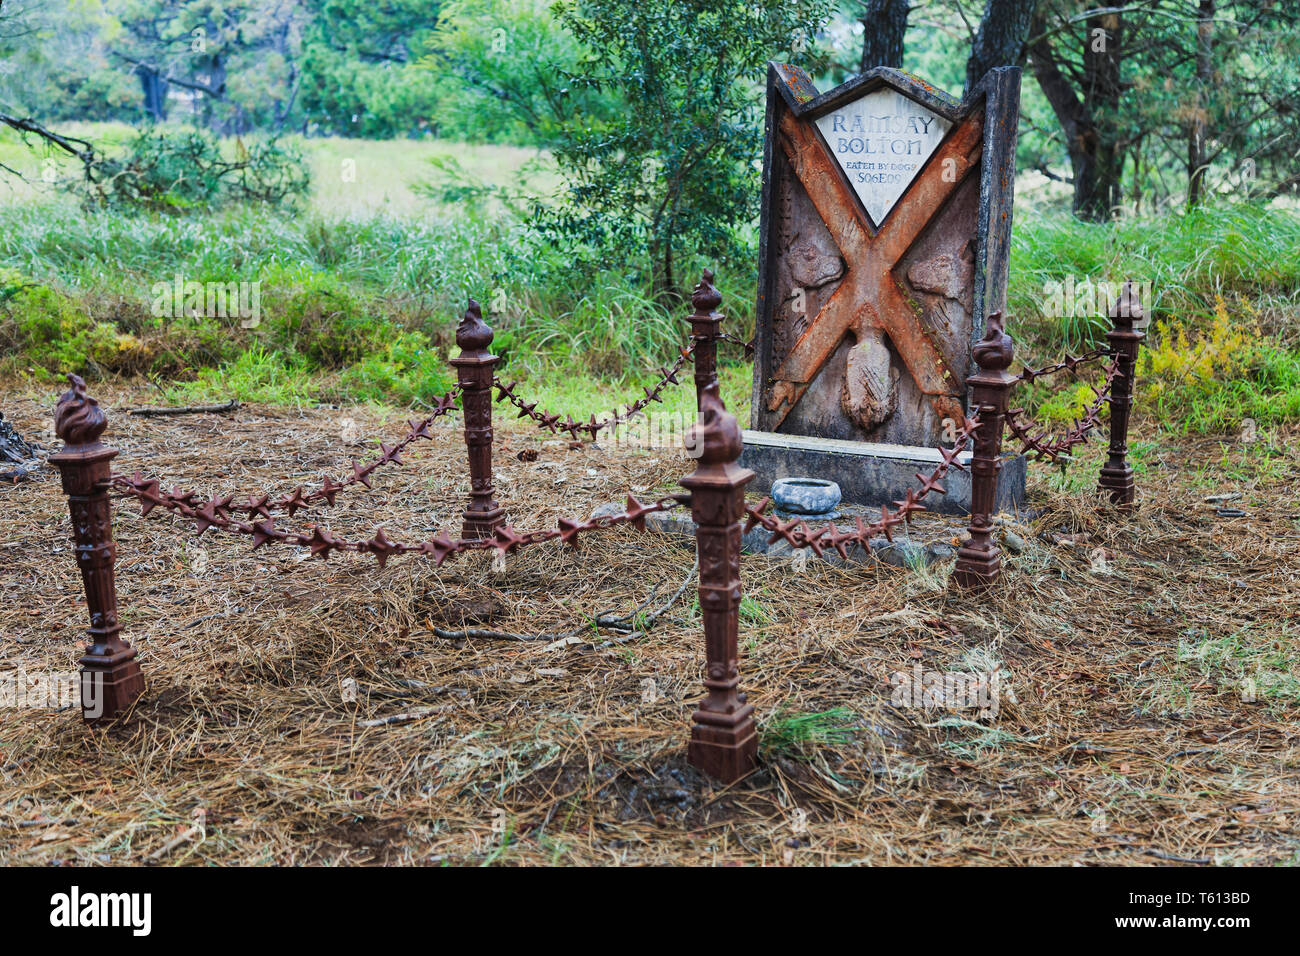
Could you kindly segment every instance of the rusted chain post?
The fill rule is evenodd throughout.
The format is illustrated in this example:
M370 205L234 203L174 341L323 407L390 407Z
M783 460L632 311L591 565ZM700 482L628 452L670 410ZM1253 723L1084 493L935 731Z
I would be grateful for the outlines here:
M966 380L971 389L971 405L977 425L971 462L971 519L968 538L959 550L953 575L954 582L963 589L989 588L998 580L1001 568L1001 554L993 534L992 517L995 509L998 479L1001 468L1001 443L1010 390L1017 378L1007 371L1012 362L1014 345L1004 330L1001 311L989 315L984 338L974 346L972 355L980 371Z
M1126 281L1119 297L1109 311L1113 328L1105 335L1114 353L1117 369L1110 396L1110 436L1107 462L1100 472L1099 489L1109 492L1113 504L1130 505L1135 501L1135 485L1132 468L1126 459L1128 448L1128 428L1134 390L1136 361L1144 333L1133 326L1144 317L1142 305L1131 281Z
M741 429L735 417L725 411L716 382L702 392L700 418L688 433L687 448L698 457L698 468L680 481L691 493L693 519L697 523L698 591L706 645L706 696L692 716L693 724L688 752L690 764L707 774L728 784L742 778L755 766L757 739L752 707L738 688L738 630L741 589L739 572L745 485L754 478L754 473L737 465L742 449Z
M493 339L493 330L483 321L479 304L471 298L468 308L457 328L456 341L461 351L459 356L450 360L457 370L458 382L461 389L465 436L471 484L468 504L463 514L462 537L469 539L491 537L504 522L504 511L494 498L492 466L492 387L497 356L488 351Z
M60 398L56 409L55 429L65 446L48 459L60 469L63 491L68 498L77 562L80 567L91 625L87 632L91 642L80 659L82 716L91 725L114 719L129 708L145 689L136 649L120 637L114 569L116 547L113 542L111 504L107 491L111 478L111 461L119 452L99 442L108 420L96 401L87 395L85 382L76 375L68 375L72 388Z
M694 366L694 378L697 394L697 409L702 408L703 395L707 387L718 382L716 365L717 343L725 316L716 311L721 302L721 295L713 285L714 273L710 270L705 270L701 281L696 287L691 298L694 313L687 318L691 328L691 335L695 348L693 356Z

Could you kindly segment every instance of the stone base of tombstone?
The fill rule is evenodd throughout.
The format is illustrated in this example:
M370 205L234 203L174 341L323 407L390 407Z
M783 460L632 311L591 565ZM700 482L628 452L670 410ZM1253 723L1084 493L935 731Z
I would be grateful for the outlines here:
M743 432L744 450L739 463L757 474L748 490L766 492L778 478L810 476L838 482L845 502L870 507L890 505L918 487L917 472L928 476L941 461L939 452L934 448L859 442L747 430ZM994 513L1024 510L1027 465L1024 455L1006 455L1002 462ZM929 511L951 514L970 514L971 480L969 472L951 469L942 483L948 494L931 493L923 501ZM969 451L957 459L965 466L971 460Z
M886 564L902 568L919 568L952 561L958 550L950 541L966 532L964 526L957 524L943 524L937 527L927 526L924 532L904 533L895 528L892 541L882 536L872 538L870 554L857 547L851 551L847 562L832 548L825 548L819 560L811 550L802 551L809 561L818 560L836 566L848 564ZM742 537L742 554L764 556L772 565L789 562L797 557L794 549L784 540L770 541L771 533L759 526ZM647 531L668 536L683 547L693 546L696 527L690 516L679 512L658 512L646 516ZM854 519L860 514L869 522L879 516L870 509L855 509L852 514L842 516L835 524L839 534L854 531ZM821 528L827 523L825 519L809 520L810 527ZM622 509L622 504L610 506Z

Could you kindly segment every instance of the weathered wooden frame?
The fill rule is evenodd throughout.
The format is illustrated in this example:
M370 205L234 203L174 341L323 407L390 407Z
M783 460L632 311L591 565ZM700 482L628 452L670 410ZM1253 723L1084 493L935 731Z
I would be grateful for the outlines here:
M1019 111L1020 69L1006 66L990 71L962 102L904 72L884 67L874 68L825 93L818 94L807 74L798 67L769 63L760 236L760 263L751 429L778 432L786 415L768 410L770 379L775 371L771 331L775 309L781 300L774 288L778 252L771 244L775 203L791 162L784 154L776 156L778 136L796 129L821 144L825 168L815 171L824 194L817 196L795 172L825 222L824 208L843 208L856 219L846 229L866 259L872 241L905 226L902 247L894 258L894 265L917 243L969 175L980 175L972 301L970 348L984 336L984 316L1005 308ZM883 86L893 89L953 124L943 140L880 224L873 224L817 128L815 120ZM970 408L964 379L977 370L972 358L965 368L944 369L918 359L907 366L919 389L934 398L945 381L948 394L961 396L960 408L946 406L949 418ZM963 139L977 138L982 146L977 160L961 171L951 189L940 189L930 206L915 200L928 188L933 190L934 168L948 157L960 168L961 156L948 156ZM900 354L914 355L927 352L922 335L909 333L898 315L880 318ZM888 294L889 265L883 274L856 279ZM847 287L855 263L850 262L838 288ZM837 226L826 223L838 245ZM868 303L853 301L852 308L861 309Z

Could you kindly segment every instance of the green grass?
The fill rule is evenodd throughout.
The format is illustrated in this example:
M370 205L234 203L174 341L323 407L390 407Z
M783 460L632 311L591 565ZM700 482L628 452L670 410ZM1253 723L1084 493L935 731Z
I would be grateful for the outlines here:
M1293 422L1300 418L1300 351L1266 343L1253 343L1242 357L1242 368L1232 375L1179 382L1175 388L1158 396L1155 401L1154 416L1171 430L1182 433L1206 434L1239 431L1247 419L1261 426Z
M1300 302L1300 218L1295 211L1242 204L1210 207L1190 213L1121 221L1114 224L1084 223L1062 214L1020 216L1013 233L1012 266L1008 290L1009 330L1024 329L1030 344L1053 356L1065 348L1100 342L1105 326L1094 316L1045 316L1045 288L1068 279L1119 282L1129 279L1150 285L1152 301L1143 303L1149 314L1157 318L1180 317L1192 327L1212 318L1216 295L1244 298L1260 306L1295 310Z
M234 398L240 401L299 406L314 403L321 390L321 384L300 361L288 359L280 353L266 351L259 346L254 346L230 362L219 366L199 369L194 381L176 383L166 388L163 394L166 401L173 404L208 403Z
M1268 710L1290 711L1300 700L1300 654L1296 652L1295 635L1289 626L1278 630L1248 626L1215 634L1201 628L1189 628L1179 642L1177 655L1168 674L1153 684L1150 703L1157 710L1172 709L1191 714L1207 696L1226 695Z
M577 418L595 414L598 419L607 415L615 403L623 403L643 396L643 388L654 385L659 377L657 371L629 371L615 378L596 378L574 375L557 368L549 368L540 373L516 375L517 369L508 363L498 371L502 379L521 378L528 401L537 401L539 409L563 410ZM737 416L743 427L748 427L752 380L751 366L729 363L719 367L720 389L728 410ZM647 412L691 423L695 420L696 396L690 369L679 375L680 386L670 386L662 392L664 401L647 406ZM618 442L630 432L622 427L612 438Z
M760 726L760 745L766 755L800 755L810 747L820 744L838 744L850 741L854 737L853 714L847 707L837 707L821 712L792 712L780 707Z
M437 210L414 186L431 175L432 163L453 159L477 179L492 186L523 186L544 194L553 190L559 181L547 159L535 149L504 145L468 144L436 139L386 141L330 137L308 138L290 134L281 140L300 149L309 161L312 179L311 212L331 218L367 218L377 215L421 216ZM0 205L59 201L60 193L46 182L47 173L59 179L79 176L80 162L59 150L27 149L16 132L7 128L0 130L0 163L23 174L25 181L7 177L0 184ZM82 138L109 152L124 145L137 131L127 124L106 122L57 123L58 132Z

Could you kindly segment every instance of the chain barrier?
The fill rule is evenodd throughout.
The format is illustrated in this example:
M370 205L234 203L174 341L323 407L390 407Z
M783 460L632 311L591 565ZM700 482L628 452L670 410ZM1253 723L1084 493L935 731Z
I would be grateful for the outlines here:
M432 413L419 422L409 421L407 434L391 446L381 442L381 456L364 465L355 459L351 460L352 474L339 482L326 473L320 487L305 493L302 485L273 502L266 493L259 496L249 495L245 505L233 505L235 495L214 496L195 513L212 517L200 518L209 526L216 526L215 517L235 511L246 511L250 520L260 515L269 520L275 512L282 512L291 517L299 510L305 510L323 501L332 508L339 494L359 484L372 489L371 477L378 469L390 463L402 465L401 453L418 439L431 440L433 436L430 427L436 419L458 409L454 401L460 389L454 388L437 399ZM113 476L111 486L127 495L136 497L142 504L141 514L146 516L157 506L168 508L173 502L192 508L201 496L196 492L175 488L170 492L163 491L159 479L147 478L137 471L130 478L120 475Z
M1045 429L1039 428L1035 435L1033 423L1024 420L1024 408L1007 409L1005 420L1007 428L1022 445L1021 452L1034 455L1034 461L1047 459L1055 462L1068 455L1071 449L1088 441L1088 434L1099 425L1102 409L1110 399L1115 380L1122 377L1117 361L1113 361L1105 367L1105 381L1101 388L1091 387L1097 398L1060 438L1054 440Z
M1039 378L1049 376L1065 370L1074 371L1080 366L1088 364L1104 357L1114 357L1114 352L1108 345L1091 349L1078 356L1067 355L1065 359L1059 362L1036 369L1026 365L1015 381L1029 384Z
M197 504L194 494L189 492L157 493L128 480L114 480L111 484L143 502L142 514L147 515L157 507L177 516L195 521L197 536L212 528L253 537L252 551L268 544L282 543L308 548L313 556L327 559L332 552L371 553L381 569L392 556L411 553L433 558L436 566L441 566L447 558L467 551L495 549L503 553L512 553L523 547L557 539L577 549L579 534L602 530L628 523L644 532L646 514L670 510L689 503L689 495L679 493L645 504L629 494L624 513L604 515L584 521L560 518L556 528L522 532L507 524L497 528L491 538L459 538L454 540L441 533L419 543L412 544L392 541L382 527L368 540L351 541L335 535L326 528L314 527L310 534L276 528L274 518L259 508L231 508L231 496L214 497L202 505ZM236 520L231 515L238 510L248 510L248 522Z
M862 546L866 553L871 554L870 540L881 535L891 542L894 527L907 522L914 513L927 510L922 501L932 490L943 494L947 491L940 483L952 467L964 471L966 467L957 460L981 425L967 417L951 448L938 448L942 461L928 476L916 473L920 486L919 490L909 489L903 499L894 501L895 511L891 512L888 506L881 506L881 520L867 525L861 517L855 518L855 529L841 533L834 521L814 531L803 518L793 518L783 523L777 516L765 514L772 501L766 497L758 505L746 505L745 512L748 517L743 533L747 533L759 526L772 533L768 543L773 544L780 538L796 549L809 548L820 558L826 546L833 547L843 560L848 560L852 549Z
M627 423L632 420L652 402L662 402L662 392L670 384L680 384L678 376L694 353L695 344L688 347L680 350L679 357L671 368L660 367L661 378L653 388L645 387L645 396L625 406L624 412L620 414L617 408L611 409L611 417L597 421L593 413L586 423L576 421L568 414L562 423L559 415L544 411L537 412L537 402L527 403L514 391L519 383L515 380L506 385L494 376L492 384L498 391L496 403L506 400L519 411L517 418L530 418L540 428L548 429L553 435L565 430L576 441L580 432L586 432L593 441L600 431Z

